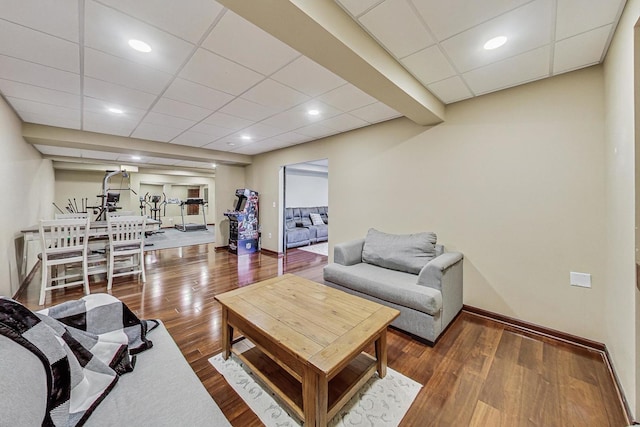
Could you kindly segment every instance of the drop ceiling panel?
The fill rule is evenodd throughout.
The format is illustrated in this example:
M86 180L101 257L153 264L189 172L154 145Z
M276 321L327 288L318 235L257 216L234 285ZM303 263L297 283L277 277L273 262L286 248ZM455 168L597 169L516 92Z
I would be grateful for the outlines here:
M512 58L511 58L465 73L463 77L473 91L477 94L485 93L525 83L548 75L549 69L549 47L546 46Z
M230 60L245 66L264 75L268 75L279 69L301 55L293 49L231 11L227 11L204 42L203 47Z
M363 26L395 56L401 58L431 45L435 42L431 35L411 6L406 0L386 0L363 15L359 19Z
M170 115L160 113L152 111L148 113L144 118L143 123L154 125L173 127L174 128L184 130L191 128L197 122L193 120L189 120Z
M351 84L339 87L318 97L317 99L338 109L344 112L350 111L375 103L376 99L367 94Z
M554 73L561 73L582 67L586 64L595 64L600 62L601 56L611 31L611 26L609 25L566 39L556 43L554 51L554 63L553 65Z
M198 49L180 73L180 77L216 89L235 95L238 95L254 85L264 78L264 76L213 53L203 49Z
M261 122L279 129L283 131L288 131L293 130L320 120L319 118L315 119L304 112L295 110L289 110L273 116Z
M460 76L456 76L434 83L428 86L428 89L442 101L447 104L455 102L472 97L473 95Z
M443 40L498 16L525 4L532 0L485 0L479 1L457 0L411 0L420 15L439 40Z
M212 21L224 8L213 0L182 0L178 2L174 0L100 0L101 3L111 6L138 19L193 43L197 43L208 29Z
M114 153L106 152L91 150L81 150L81 156L84 158L96 159L105 160L115 161L119 157L119 153Z
M131 137L159 141L166 142L170 141L183 132L183 130L167 126L163 126L156 124L142 123L137 126Z
M186 119L195 121L199 121L210 115L214 111L209 110L190 104L166 98L161 98L153 107L152 111Z
M61 107L63 106L49 104L27 100L9 97L6 97L7 101L18 111L32 113L39 115L56 117L68 120L80 120L80 109Z
M405 67L425 85L454 76L457 73L443 54L438 46L433 46L415 53L405 58L401 61Z
M0 10L2 10L2 19L3 19L56 36L78 43L78 2L72 1L46 0L30 1L0 0Z
M343 132L361 127L368 125L369 123L361 119L346 113L323 121L322 124L325 126L340 132Z
M271 107L277 110L287 109L299 104L308 100L309 96L288 87L271 79L266 79L243 94L242 98L267 107Z
M138 120L131 119L126 117L116 117L112 114L89 111L85 110L83 114L83 120L82 129L84 130L101 133L111 134L121 136L129 136L138 124Z
M351 111L352 115L357 117L370 123L376 123L382 121L390 119L401 116L398 112L382 103L376 101L376 103L368 105L364 107Z
M34 30L0 19L0 40L13 41L11 42L0 43L0 54L44 65L58 69L75 73L79 73L79 48L78 44Z
M276 137L272 138L281 141L285 144L291 145L309 141L312 139L311 137L294 132L286 132L288 133L281 134Z
M223 113L218 111L207 118L202 122L204 123L232 130L238 130L250 126L254 121Z
M80 117L59 117L48 115L39 114L25 111L16 110L21 119L25 122L37 123L45 125L65 128L76 129L80 129Z
M584 0L557 0L557 15L556 38L562 39L579 34L586 31L609 24L615 21L617 15L620 8L620 2L616 1L590 1L586 3ZM576 10L579 10L579 18L576 17Z
M153 94L160 94L167 85L172 77L170 74L154 69L89 48L84 49L85 70L85 74L90 77L120 85Z
M252 141L256 141L267 138L272 137L284 133L281 129L263 124L264 123L257 123L238 132L231 136L241 136L246 135L250 136Z
M440 44L459 72L464 72L517 55L536 48L549 44L551 40L553 2L549 0L537 0L526 5L457 35ZM483 46L485 42L496 36L507 36L508 40L504 47L492 50L485 50Z
M0 79L0 90L6 97L11 97L49 104L80 110L80 101L79 96L70 93L58 91L26 84L8 80Z
M377 4L381 3L383 0L337 0L340 5L350 13L354 16L357 17L363 13Z
M72 157L81 157L82 152L78 149L63 147L50 146L44 145L34 144L34 146L40 153L51 156Z
M333 129L318 123L313 124L296 129L296 133L309 137L315 138L319 138L327 136L333 134L338 133Z
M310 59L301 55L300 57L285 67L274 74L271 78L281 83L297 90L307 95L314 97L344 85L346 81Z
M276 108L264 106L251 101L246 100L242 98L236 98L236 99L223 107L218 111L228 114L248 120L256 122L260 121L279 112Z
M209 142L219 138L230 134L234 132L233 130L214 125L206 122L202 122L197 124L189 130L196 132L207 135L209 138Z
M110 112L108 109L120 107L115 105L109 101L95 98L84 97L83 102L84 112L93 112L109 118L109 120L129 120L135 122L140 121L146 113L146 111L141 109L136 109L131 107L123 109L121 114Z
M2 55L0 55L0 78L34 85L47 88L76 94L80 94L80 76L76 74L29 62Z
M101 99L111 102L115 107L119 106L123 108L128 107L139 109L148 109L157 97L156 95L104 81L95 79L88 77L84 77L84 94L89 97Z
M183 63L194 48L194 45L115 10L92 1L87 0L85 4L85 45L94 49L147 66L151 68L174 74ZM152 47L151 52L144 53L132 49L127 43L132 39L144 41Z
M180 101L214 111L226 104L234 98L232 95L192 82L183 79L177 78L172 83L164 94L164 97L178 101Z
M201 133L192 131L186 131L170 141L173 144L185 145L186 146L201 147L210 143L211 143L214 138L206 134Z

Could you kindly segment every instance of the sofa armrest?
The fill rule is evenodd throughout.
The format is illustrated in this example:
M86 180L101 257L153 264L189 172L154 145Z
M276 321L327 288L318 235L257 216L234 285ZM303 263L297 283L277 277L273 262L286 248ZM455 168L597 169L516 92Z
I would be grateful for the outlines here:
M438 290L443 291L442 286L442 278L449 272L447 271L458 264L461 269L461 262L463 258L463 254L459 252L446 252L441 255L436 257L426 264L419 273L418 280L419 285L427 286Z
M442 325L448 325L463 307L463 254L459 252L446 252L432 260L424 266L419 275L417 284L434 288L440 290L442 294Z
M364 238L334 245L334 261L335 263L347 266L357 264L362 262L362 254L364 243Z

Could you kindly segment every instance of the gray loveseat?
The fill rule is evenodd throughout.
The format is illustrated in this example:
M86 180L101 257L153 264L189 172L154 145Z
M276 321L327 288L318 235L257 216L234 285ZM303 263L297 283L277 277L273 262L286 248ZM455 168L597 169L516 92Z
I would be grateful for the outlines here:
M442 332L461 310L463 302L462 267L463 255L459 252L445 252L444 247L436 244L436 233L420 233L408 235L391 235L370 228L366 238L334 245L334 262L326 266L323 273L325 285L398 309L402 314L392 322L393 326L434 344Z
M153 343L153 348L138 354L134 371L121 376L113 389L97 407L84 426L167 426L231 426L228 422L184 357L164 326L160 325L147 336ZM46 410L47 387L45 371L42 362L33 353L6 337L0 335L0 426L40 426Z
M295 207L285 208L285 239L287 249L327 241L328 239L328 206L321 206L319 207ZM313 224L311 218L311 214L319 214L324 224Z

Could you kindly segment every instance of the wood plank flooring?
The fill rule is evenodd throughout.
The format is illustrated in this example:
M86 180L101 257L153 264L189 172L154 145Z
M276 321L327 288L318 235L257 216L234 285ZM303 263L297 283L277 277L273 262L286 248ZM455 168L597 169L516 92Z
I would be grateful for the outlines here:
M601 353L530 333L463 311L434 347L430 347L396 330L390 330L388 337L388 366L424 385L402 422L402 426L570 426L615 427L629 425ZM215 252L212 244L188 247L146 252L147 280L145 285L135 278L122 277L114 280L112 294L122 300L141 318L160 318L211 395L234 426L262 426L261 422L210 364L207 359L221 351L220 306L213 298L217 294L285 273L292 273L322 283L322 268L327 262L327 257L292 249L284 259L262 253L238 257L226 252ZM16 299L37 310L40 276L39 272ZM47 306L83 296L80 287L47 292ZM106 292L106 281L103 276L90 286L92 293Z

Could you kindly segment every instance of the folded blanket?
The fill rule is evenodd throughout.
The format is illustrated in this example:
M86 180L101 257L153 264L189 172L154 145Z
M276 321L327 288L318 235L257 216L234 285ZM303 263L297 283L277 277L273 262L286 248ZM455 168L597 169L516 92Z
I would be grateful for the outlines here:
M157 321L140 320L118 298L105 294L92 294L79 300L67 302L35 313L10 298L0 297L0 333L31 351L42 361L47 375L47 414L42 424L48 426L81 426L97 406L115 385L119 375L133 370L136 354L153 346L146 336L147 332L159 325Z

